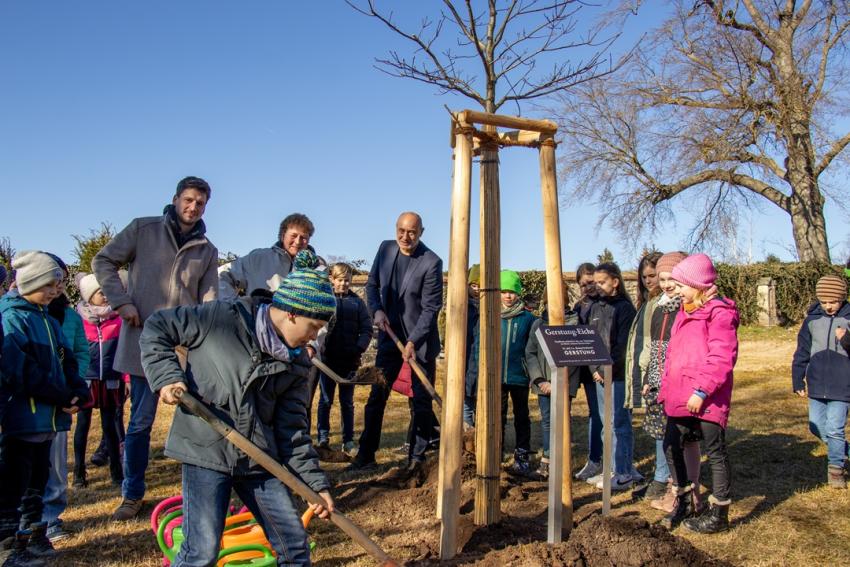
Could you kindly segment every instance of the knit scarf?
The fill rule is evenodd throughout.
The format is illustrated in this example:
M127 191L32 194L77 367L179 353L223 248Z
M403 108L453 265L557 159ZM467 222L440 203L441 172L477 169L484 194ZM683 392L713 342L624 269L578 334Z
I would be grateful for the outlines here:
M508 307L502 307L501 316L502 319L509 319L517 316L525 310L525 306L523 300L517 300L512 306Z
M670 297L665 294L659 300L657 306L665 313L670 313L674 312L679 311L682 301L681 297L679 296Z
M255 324L255 330L261 351L271 356L275 359L284 362L289 363L302 352L300 348L294 349L289 348L278 335L272 322L269 311L270 305L261 305L258 309Z
M77 306L76 311L85 321L96 325L108 320L112 319L118 316L118 313L112 309L109 305L96 306L84 301L80 301Z

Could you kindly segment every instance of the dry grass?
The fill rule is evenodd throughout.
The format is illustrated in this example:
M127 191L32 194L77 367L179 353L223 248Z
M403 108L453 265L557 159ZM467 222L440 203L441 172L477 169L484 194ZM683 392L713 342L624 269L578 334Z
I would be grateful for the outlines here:
M790 363L795 337L794 330L741 329L741 353L737 369L733 409L727 436L733 470L733 529L723 535L699 536L680 528L677 533L711 555L741 565L828 565L844 563L850 554L850 492L826 488L826 450L807 430L806 402L790 392ZM109 521L109 514L120 501L118 490L110 486L106 469L90 469L91 487L81 490L69 489L71 505L65 515L67 524L79 533L58 546L63 552L61 565L156 567L162 562L149 526L150 505L140 520L120 524ZM309 530L319 545L313 559L320 565L347 565L358 552L335 528L316 521ZM147 499L152 503L180 492L179 465L166 459L151 461ZM399 447L407 433L408 413L406 401L394 394L386 412L383 447ZM586 409L582 393L574 406L575 449L573 467L579 467L585 459ZM654 451L651 441L640 428L641 416L635 416L635 430L637 465L646 475L651 473ZM583 482L576 485L577 521L599 511L600 494ZM614 497L614 514L640 514L653 521L662 515L624 494ZM364 504L350 511L353 518L373 534L383 518L370 517L377 513ZM154 435L154 451L162 448L171 409L163 406ZM434 518L406 518L404 529L432 529ZM367 388L357 388L357 426L360 430ZM377 455L385 469L402 457L385 448ZM539 416L534 412L534 445L539 447ZM331 430L338 431L338 414L335 410ZM379 513L390 516L401 512L388 509ZM370 564L361 555L355 564ZM510 423L507 444L513 446ZM704 484L711 483L704 466ZM91 447L98 442L93 432ZM338 434L331 441L340 443Z

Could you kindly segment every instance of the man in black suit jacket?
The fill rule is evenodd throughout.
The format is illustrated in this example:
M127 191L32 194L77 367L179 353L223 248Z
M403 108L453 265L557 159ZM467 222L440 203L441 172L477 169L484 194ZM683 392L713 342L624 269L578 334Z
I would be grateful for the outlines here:
M367 303L375 324L379 329L376 365L384 372L387 382L386 386L373 385L364 413L364 427L357 456L350 466L350 470L361 470L375 466L375 454L379 448L384 411L391 388L404 362L415 357L433 383L435 377L436 359L440 351L437 317L442 305L443 283L442 260L419 240L424 230L421 217L417 213L407 212L401 214L396 224L396 239L382 242L372 266L366 286ZM407 477L420 470L436 424L430 395L414 375L412 380L413 397L410 401L412 412L412 424ZM385 331L389 327L406 344L403 354Z

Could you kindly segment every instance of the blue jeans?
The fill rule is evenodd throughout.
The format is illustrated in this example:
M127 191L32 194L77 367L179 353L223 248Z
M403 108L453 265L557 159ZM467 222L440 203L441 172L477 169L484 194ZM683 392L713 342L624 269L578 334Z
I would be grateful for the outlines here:
M631 417L631 410L624 407L625 397L625 381L612 381L613 414L613 446L612 450L614 463L614 474L630 474L633 468L633 437ZM604 387L602 383L596 383L598 410L600 416L604 416Z
M44 505L42 519L51 526L61 523L60 515L67 509L67 431L62 431L57 433L51 444L50 451L50 469L47 484L44 491L43 501Z
M656 457L654 479L656 482L666 483L671 476L670 471L665 452L663 439L659 439L655 441L656 449Z
M602 459L602 431L603 427L602 418L602 404L603 400L601 394L597 397L597 386L592 380L583 382L589 412L588 429L588 449L589 451L588 460L597 463L601 463Z
M354 433L354 385L337 384L334 380L323 374L319 375L320 396L317 411L317 427L319 443L328 442L330 431L330 411L334 400L336 387L339 387L339 398L342 421L342 439L344 444L353 441Z
M279 480L267 473L236 476L184 463L182 467L183 475L183 527L185 539L173 563L173 567L212 567L216 565L232 488L262 527L272 547L277 554L277 565L310 566L308 537L286 487Z
M463 419L464 423L473 428L475 424L475 418L476 406L477 402L476 397L464 395L463 404Z
M144 497L145 491L145 474L149 459L151 430L156 416L157 407L159 396L151 390L146 378L139 376L131 376L130 392L131 404L131 410L129 424L126 432L124 454L124 480L122 486L123 498L136 500Z
M550 448L550 438L551 426L550 422L551 410L551 396L538 394L538 403L541 415L542 442L543 454L545 458L549 458Z
M828 465L842 467L846 458L850 455L845 435L845 427L850 406L849 402L830 400L818 400L809 398L809 425L810 431L827 445Z

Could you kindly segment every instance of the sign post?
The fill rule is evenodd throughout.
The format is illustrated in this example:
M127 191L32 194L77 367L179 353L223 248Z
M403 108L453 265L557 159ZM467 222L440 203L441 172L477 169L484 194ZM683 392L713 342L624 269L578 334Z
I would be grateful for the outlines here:
M605 430L607 435L603 449L603 469L606 462L609 471L607 496L603 489L603 514L607 514L606 507L610 510L610 479L611 457L610 437L611 399L611 385L610 381L612 360L602 339L595 328L587 326L557 326L541 325L536 332L537 338L549 366L552 386L550 441L550 465L548 507L548 523L547 542L551 544L559 543L562 539L563 523L563 508L561 504L561 477L565 467L569 468L571 463L564 463L563 444L561 423L565 417L566 400L569 386L566 368L570 367L594 365L603 365L606 369L607 380L605 386Z

